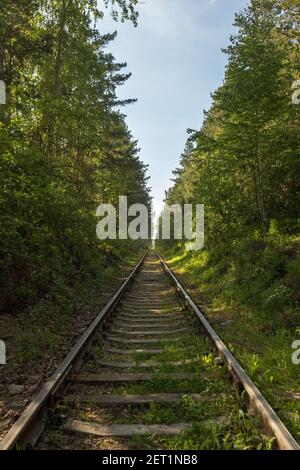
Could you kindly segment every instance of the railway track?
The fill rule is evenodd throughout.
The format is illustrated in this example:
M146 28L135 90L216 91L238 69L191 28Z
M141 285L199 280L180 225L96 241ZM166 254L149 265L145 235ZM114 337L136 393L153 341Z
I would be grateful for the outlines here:
M260 418L258 431L274 438L274 445L279 449L299 450L299 446L250 379L211 327L199 309L158 254L151 252L142 258L125 282L75 345L61 365L26 409L0 443L0 450L34 447L40 449L105 449L156 448L163 449L182 448L189 439L198 439L198 448L202 449L202 441L222 429L230 430L238 408L242 405L249 415L256 415Z

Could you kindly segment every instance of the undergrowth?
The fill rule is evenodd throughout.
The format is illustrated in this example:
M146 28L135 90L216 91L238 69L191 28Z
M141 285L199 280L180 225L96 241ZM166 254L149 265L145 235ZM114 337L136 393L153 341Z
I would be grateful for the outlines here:
M185 252L182 245L162 250L170 266L176 273L193 297L202 308L216 330L235 355L270 403L295 437L300 443L300 402L291 396L300 391L300 366L292 364L292 342L299 338L300 314L299 304L300 274L299 239L271 233L264 241L255 237L236 242L230 246L205 249L199 252Z

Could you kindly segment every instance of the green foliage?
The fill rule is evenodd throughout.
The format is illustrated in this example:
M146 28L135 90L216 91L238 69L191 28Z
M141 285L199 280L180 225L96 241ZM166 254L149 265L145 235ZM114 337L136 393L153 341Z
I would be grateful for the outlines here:
M265 293L265 299L263 303L263 307L266 312L271 314L281 311L289 305L291 301L291 292L286 286L281 285L274 287Z
M228 63L223 84L213 95L212 107L206 114L201 131L190 131L180 167L174 171L174 185L165 196L168 204L201 203L205 205L205 249L196 253L187 253L179 243L159 241L159 247L170 259L171 267L176 268L188 286L193 285L192 293L200 305L204 304L210 321L241 363L296 438L300 438L299 423L299 403L286 392L299 390L299 367L291 362L292 342L298 338L300 295L299 226L300 203L299 117L300 107L291 104L291 87L294 80L299 79L300 69L299 27L300 23L299 1L252 0L247 8L235 16L237 31L226 50ZM173 448L196 449L201 436L201 449L271 449L272 441L260 436L254 423L238 410L230 424L206 434L204 429L183 435L177 439Z
M251 239L243 240L232 247L218 246L212 249L195 253L187 253L177 250L163 253L169 257L169 264L186 286L192 286L190 293L199 305L204 305L204 312L210 322L273 407L278 411L280 417L296 438L300 438L299 418L300 414L300 405L288 392L297 392L299 388L299 366L292 364L292 342L299 338L299 242L298 238L288 236L276 238L269 235L263 240ZM231 436L231 444L235 439Z
M122 22L127 19L129 19L133 22L135 26L137 25L138 13L136 9L135 8L136 6L139 2L139 0L104 0L106 7L111 3L112 7L112 15L115 20L118 20L120 17ZM121 14L118 10L115 6L119 7Z
M226 424L220 425L214 424L208 425L205 423L195 423L190 429L183 432L176 438L158 437L152 436L147 438L143 438L136 436L130 440L133 448L153 449L192 450L271 450L273 446L273 438L269 438L258 431L258 423L256 419L245 415L241 410L237 410L228 417Z
M300 21L299 2L267 1L253 0L247 8L236 15L235 24L237 30L225 52L228 58L224 82L212 96L213 100L211 109L205 113L203 126L200 131L190 131L179 168L174 171L174 185L167 193L166 201L170 204L201 203L205 205L205 246L225 245L256 233L259 240L267 234L274 235L299 232L300 196L299 178L300 170L299 145L299 117L300 107L291 104L291 89L293 81L299 78L300 49L297 37ZM162 241L162 246L167 247L167 243Z
M294 298L298 301L300 301L300 257L298 256L297 258L290 262L287 268L288 269L288 273L286 277L287 279L287 283L292 290L293 292Z
M166 200L168 204L201 203L205 205L205 251L201 254L189 255L190 268L195 274L197 262L203 280L208 283L217 283L215 291L221 292L228 301L236 301L256 310L274 327L279 324L294 327L296 320L296 313L299 307L299 266L294 247L289 241L299 233L300 196L299 175L299 106L291 105L291 88L293 81L299 77L300 50L297 38L300 21L299 2L270 0L266 3L259 0L252 0L247 8L237 14L235 20L236 34L230 38L230 43L225 52L228 57L224 83L212 96L213 100L211 109L205 113L203 126L200 131L188 131L188 138L179 168L174 171L174 186L167 191ZM160 249L174 255L183 253L183 243L159 240Z
M137 144L128 129L123 116L116 108L134 100L119 101L115 90L131 76L122 72L126 64L117 63L111 54L105 52L105 47L115 38L114 34L100 35L94 27L94 21L102 18L102 12L98 10L96 1L73 2L66 0L52 2L4 0L0 6L0 27L1 39L0 62L0 78L5 80L7 88L7 105L0 107L0 220L0 310L15 311L35 302L56 288L57 283L73 285L73 281L85 277L101 279L108 266L121 260L130 250L141 248L128 242L116 244L99 241L96 236L96 208L100 202L117 203L119 195L128 195L129 201L150 204L145 165L139 160ZM110 2L120 8L121 18L136 21L135 0L118 0Z
M27 364L36 361L40 359L44 356L53 354L61 342L62 338L58 335L54 333L50 332L46 330L42 331L36 328L33 332L29 333L24 333L21 338L20 345L20 350L17 352L16 357L18 363L23 364L21 363Z

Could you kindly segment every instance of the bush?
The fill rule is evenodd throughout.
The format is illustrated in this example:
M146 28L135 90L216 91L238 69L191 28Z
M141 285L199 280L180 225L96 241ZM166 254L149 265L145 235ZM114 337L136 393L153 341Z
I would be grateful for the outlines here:
M265 294L263 304L263 308L265 312L270 314L285 310L291 306L291 300L292 296L291 290L287 287L283 285L276 286L272 286Z

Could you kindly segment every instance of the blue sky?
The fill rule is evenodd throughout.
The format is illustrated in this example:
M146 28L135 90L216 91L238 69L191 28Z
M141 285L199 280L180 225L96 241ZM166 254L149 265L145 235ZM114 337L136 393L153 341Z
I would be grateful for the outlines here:
M150 183L156 213L162 209L165 190L171 185L172 170L178 166L180 157L185 145L187 128L200 129L203 117L203 110L209 108L211 100L210 95L222 82L227 58L220 50L228 45L230 35L235 31L232 25L235 12L247 6L249 0L143 0L139 6L140 15L137 29L130 22L122 23L115 23L107 12L98 26L101 34L118 30L118 36L108 48L120 62L127 62L127 70L133 74L130 80L119 89L118 95L122 98L137 98L138 102L121 110L127 115L127 123L141 149L140 157L149 167Z

